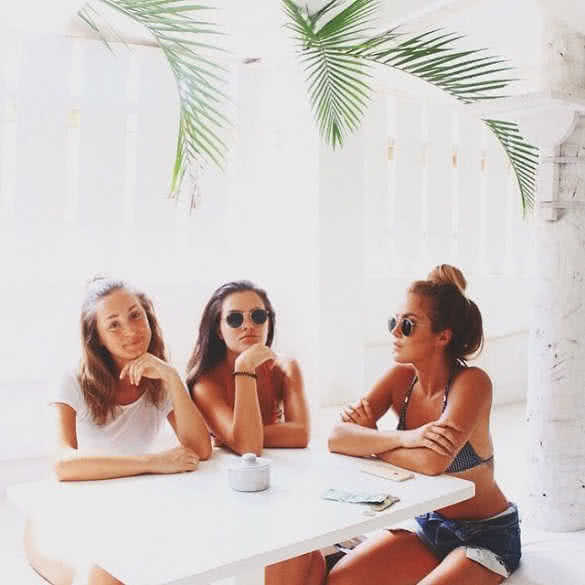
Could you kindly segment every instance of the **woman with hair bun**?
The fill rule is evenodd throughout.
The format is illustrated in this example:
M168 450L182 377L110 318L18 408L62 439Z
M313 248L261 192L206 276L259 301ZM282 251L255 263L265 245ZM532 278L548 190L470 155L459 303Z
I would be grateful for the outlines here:
M466 361L480 352L483 342L482 317L477 305L465 295L466 281L460 269L447 265L434 267L426 280L411 283L401 312L389 319L388 326L392 336L395 366L356 404L345 409L329 438L329 450L356 456L374 455L384 461L427 475L447 473L475 482L475 494L473 498L418 517L410 525L386 531L382 536L368 539L335 565L327 580L327 585L343 585L361 582L379 585L494 585L500 583L518 567L520 556L520 533L517 507L507 500L494 480L494 458L489 426L492 397L492 386L489 376L478 367L468 367ZM399 418L396 430L378 430L377 421L391 408Z
M193 471L201 460L211 455L211 442L203 417L190 398L184 383L175 368L167 362L165 346L152 303L145 294L122 281L99 277L92 280L88 286L81 310L81 334L82 358L78 368L65 376L60 385L52 389L50 401L54 408L58 441L58 450L53 466L59 481L100 480L146 474L166 474ZM32 567L51 584L69 585L74 582L92 585L120 585L119 581L95 564L76 548L76 536L60 537L58 517L52 526L28 522L25 533L25 552ZM177 447L159 452L154 451L154 441L165 419L171 424L180 443Z

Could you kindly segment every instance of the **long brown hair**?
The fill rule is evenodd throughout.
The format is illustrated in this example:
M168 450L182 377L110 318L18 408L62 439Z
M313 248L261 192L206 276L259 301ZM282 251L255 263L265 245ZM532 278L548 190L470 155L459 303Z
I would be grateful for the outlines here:
M478 307L465 293L467 282L461 271L455 267L444 263L435 267L428 276L426 280L414 282L409 288L409 292L423 296L429 300L431 306L429 316L434 333L448 329L452 330L452 337L446 349L447 354L452 361L465 361L478 355L483 347L484 339L482 317Z
M117 374L115 364L109 352L102 344L97 330L96 307L99 300L118 290L124 289L137 297L146 314L151 331L151 340L147 351L166 362L166 353L161 331L156 318L152 302L144 293L129 286L124 281L98 277L89 282L81 311L81 331L82 357L77 377L84 398L94 422L98 425L104 425L110 417L115 417L117 408L116 395ZM143 378L139 384L145 388L146 399L157 407L161 406L164 396L164 392L161 381Z
M200 323L198 336L194 348L187 365L187 385L190 391L199 378L223 360L227 352L226 344L218 335L218 328L221 316L221 312L224 299L230 295L237 292L253 291L260 297L268 314L268 331L266 344L269 348L273 342L275 327L275 314L271 303L265 291L247 280L241 280L226 283L218 288L213 294L204 309Z

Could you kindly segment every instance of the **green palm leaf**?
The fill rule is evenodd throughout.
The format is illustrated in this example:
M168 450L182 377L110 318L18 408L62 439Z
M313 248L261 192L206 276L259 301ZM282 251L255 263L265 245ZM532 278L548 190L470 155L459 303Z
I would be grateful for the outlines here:
M223 92L225 70L213 56L222 50L215 42L220 33L216 25L204 16L212 7L194 4L189 0L98 0L104 4L124 14L145 27L152 35L166 56L177 83L180 105L179 128L175 163L172 171L171 196L177 196L187 171L202 161L212 161L220 167L227 147L220 136L221 129L229 122L221 110L221 104L227 98ZM102 37L108 45L107 34L103 32L91 13L92 8L87 4L80 12L81 18Z
M309 97L316 116L321 134L332 147L341 146L346 134L357 129L365 111L372 92L368 83L370 63L352 53L353 48L363 42L366 33L370 31L370 19L377 7L376 3L369 0L356 0L339 12L321 27L317 28L319 20L340 5L340 0L331 0L319 11L313 14L301 8L291 0L282 0L290 21L286 26L293 32L300 46L300 50L307 73Z
M493 92L507 86L514 78L493 77L495 74L511 70L502 58L483 56L483 50L457 50L453 45L462 35L435 30L403 40L397 34L397 29L393 29L388 33L384 33L366 42L363 47L356 48L356 53L365 59L398 69L415 76L441 89L464 103L470 103L482 100L495 99L505 96Z
M439 88L465 104L505 97L499 92L515 79L498 75L511 69L503 59L483 54L485 50L459 50L454 45L462 36L457 34L435 30L407 38L395 28L373 36L368 36L373 27L373 20L379 7L377 0L331 0L318 11L313 13L301 8L292 0L282 0L284 10L289 18L287 26L295 35L307 74L310 101L322 136L332 147L342 146L345 135L358 129L372 93L368 68L375 63L389 66L410 74ZM533 206L536 170L538 163L538 149L526 143L519 133L517 124L485 119L486 124L496 136L506 152L517 178L524 210ZM317 23L330 12L338 12L317 30Z
M536 174L539 162L539 149L525 142L524 138L520 135L518 127L516 123L490 119L483 119L485 123L493 132L503 147L507 155L517 180L521 194L523 210L525 214L527 209L533 208L536 185Z

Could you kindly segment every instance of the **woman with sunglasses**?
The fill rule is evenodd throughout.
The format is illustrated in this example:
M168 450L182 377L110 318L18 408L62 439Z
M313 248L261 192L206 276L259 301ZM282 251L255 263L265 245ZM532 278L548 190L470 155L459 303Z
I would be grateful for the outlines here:
M81 312L82 357L78 368L64 377L63 382L52 390L50 400L54 410L59 449L53 466L60 481L99 480L147 474L166 474L193 471L201 460L211 455L211 442L203 417L190 399L184 384L175 368L167 362L165 346L152 303L145 294L119 280L96 278L88 285ZM76 536L62 538L57 516L54 525L27 523L25 534L25 552L32 567L49 582L58 585L68 585L73 582L94 585L115 585L121 582L87 559L83 551L76 550ZM162 451L155 450L155 439L166 418L179 438L180 446Z
M247 280L225 283L215 291L204 309L195 346L187 367L187 383L193 398L203 414L216 442L240 454L250 452L260 455L263 447L306 447L309 440L309 412L299 365L295 360L277 356L271 349L275 331L275 314L266 292Z
M482 317L476 304L465 295L466 280L458 269L448 265L439 265L430 273L427 280L414 282L410 287L401 313L388 321L393 340L395 366L356 405L346 408L329 439L329 450L357 456L374 456L398 466L429 475L448 473L473 481L475 485L475 496L468 500L416 518L416 523L367 540L340 561L332 570L327 581L327 585L346 585L360 581L382 585L467 585L495 585L500 583L518 567L520 556L520 533L517 507L508 501L495 482L493 448L489 428L493 384L487 374L479 368L466 366L466 360L480 350L483 343ZM398 417L397 430L377 430L377 422L391 408Z
M263 447L307 447L310 431L309 410L304 391L302 375L297 361L277 355L271 348L275 331L275 313L266 292L249 281L242 280L224 284L215 291L205 307L200 323L198 337L187 367L187 384L194 400L203 414L218 446L223 445L240 454L250 452L260 455ZM320 585L324 569L324 561L319 552L315 551L265 568L265 585Z

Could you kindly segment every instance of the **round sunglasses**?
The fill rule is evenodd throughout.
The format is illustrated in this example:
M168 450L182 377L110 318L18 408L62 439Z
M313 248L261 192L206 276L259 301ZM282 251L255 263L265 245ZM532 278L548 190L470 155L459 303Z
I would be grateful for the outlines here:
M244 321L244 311L231 311L225 318L226 322L230 327L235 328L241 327ZM256 325L261 325L265 323L269 315L269 311L258 308L250 311L248 313L252 321Z
M414 331L415 326L415 322L409 318L404 317L397 319L394 315L388 319L388 328L391 334L397 326L400 325L400 330L402 334L406 337L410 336Z

